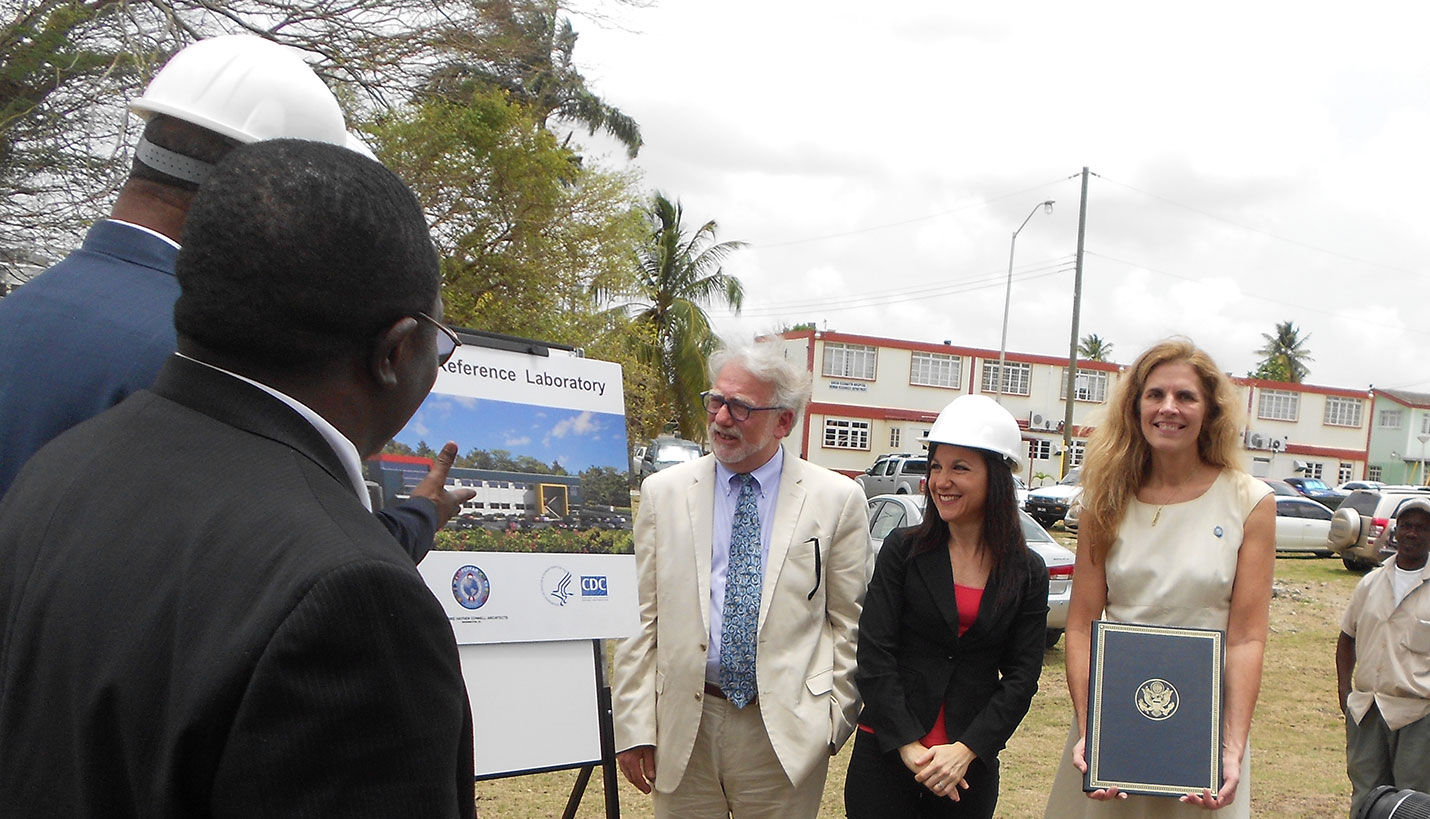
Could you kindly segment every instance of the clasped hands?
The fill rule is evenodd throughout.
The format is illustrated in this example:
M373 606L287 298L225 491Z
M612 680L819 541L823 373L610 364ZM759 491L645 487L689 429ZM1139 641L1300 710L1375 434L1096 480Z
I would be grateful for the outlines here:
M954 801L960 801L960 790L970 788L964 776L970 764L978 756L962 742L937 745L928 749L918 742L912 742L900 747L899 752L903 762L915 776L915 780L939 796L946 796Z

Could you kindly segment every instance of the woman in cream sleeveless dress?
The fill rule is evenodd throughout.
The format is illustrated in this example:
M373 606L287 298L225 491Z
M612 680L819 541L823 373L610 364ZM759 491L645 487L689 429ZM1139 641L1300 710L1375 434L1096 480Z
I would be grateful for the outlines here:
M1241 423L1230 384L1205 354L1183 339L1153 346L1127 371L1108 410L1110 417L1095 431L1085 470L1084 510L1067 640L1068 680L1076 714L1045 813L1045 819L1080 817L1197 817L1213 809L1218 817L1250 817L1250 751L1247 739L1261 672L1274 561L1274 509L1268 486L1233 467ZM1220 790L1177 799L1098 792L1095 799L1082 791L1082 734L1086 717L1089 623L1100 615L1107 620L1216 629L1227 631L1226 691L1223 758L1225 786ZM1087 526L1096 505L1102 505L1104 531L1116 532L1109 545Z

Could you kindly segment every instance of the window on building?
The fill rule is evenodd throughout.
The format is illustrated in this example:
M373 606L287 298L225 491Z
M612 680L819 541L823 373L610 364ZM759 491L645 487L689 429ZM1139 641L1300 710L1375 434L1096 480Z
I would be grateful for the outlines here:
M1023 363L1007 362L1007 371L1004 376L1002 393L1012 395L1029 395L1030 365ZM982 370L982 392L991 394L999 392L997 388L999 365L995 362L989 362L985 361Z
M1323 477L1323 464L1319 462L1308 463L1306 474L1306 477L1321 480Z
M1080 466L1082 462L1084 453L1085 445L1085 441L1073 441L1068 454L1067 466L1071 467Z
M1401 428L1403 412L1400 410L1381 410L1379 417L1379 427L1389 429L1397 429Z
M1420 434L1430 434L1430 413L1426 413L1428 414L1422 415L1421 432Z
M1354 427L1359 427L1361 423L1363 402L1359 399L1339 397L1327 397L1326 402L1323 423L1327 425Z
M1339 462L1337 484L1343 484L1351 480L1353 476L1353 463Z
M1378 465L1372 465L1367 467L1367 480L1374 481L1382 481L1382 467Z
M890 432L890 448L897 448L900 446L901 438L901 429L898 427L891 427Z
M866 421L826 418L824 425L823 447L830 448L869 450L870 423Z
M1295 392L1278 390L1270 390L1262 389L1260 393L1258 403L1258 417L1265 419L1291 421L1298 421L1299 409L1299 394Z
M1076 373L1074 386L1076 400L1101 403L1106 401L1107 385L1107 373L1103 371L1086 370L1079 368ZM1060 377L1060 399L1066 400L1067 394L1066 368L1064 368Z
M1047 460L1051 458L1052 446L1052 442L1047 439L1033 439L1028 441L1028 455L1030 460Z
M910 384L950 388L958 388L961 378L961 357L956 355L915 351L911 355Z
M826 343L824 347L822 375L832 377L842 377L872 380L876 377L877 348L872 346Z

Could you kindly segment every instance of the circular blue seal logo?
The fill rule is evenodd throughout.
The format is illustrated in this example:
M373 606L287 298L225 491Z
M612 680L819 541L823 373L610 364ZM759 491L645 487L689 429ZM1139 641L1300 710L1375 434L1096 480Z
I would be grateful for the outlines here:
M484 572L478 567L471 565L467 565L460 568L454 575L452 583L452 590L455 600L465 608L473 610L478 609L486 603L490 594L490 583Z

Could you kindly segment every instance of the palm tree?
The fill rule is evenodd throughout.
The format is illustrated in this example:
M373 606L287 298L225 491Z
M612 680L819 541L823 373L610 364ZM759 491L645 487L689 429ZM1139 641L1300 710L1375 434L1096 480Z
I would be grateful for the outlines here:
M1089 334L1081 339L1078 346L1078 354L1084 360L1102 362L1108 361L1114 345L1101 338L1096 334Z
M1264 357L1260 362L1257 372L1281 377L1278 379L1294 383L1301 383L1310 370L1305 363L1314 360L1309 351L1304 347L1310 338L1309 334L1303 337L1292 321L1276 322L1274 334L1261 334L1266 344L1255 352Z
M439 67L430 78L427 90L461 99L473 83L501 89L533 110L536 119L549 129L553 118L585 126L591 134L602 130L626 146L628 157L635 158L643 142L637 122L592 92L572 59L578 37L568 17L558 17L559 5L551 0L479 0L479 6L490 30L481 33L483 57L475 62L452 63ZM571 140L569 132L563 144Z
M692 233L687 233L681 204L656 191L645 211L652 231L638 254L638 268L632 301L611 309L627 317L623 333L641 361L650 364L660 376L655 388L664 392L663 400L683 437L704 440L705 416L695 398L706 385L706 363L716 341L703 305L718 303L738 313L743 301L743 287L737 278L723 272L722 263L732 253L746 246L743 241L716 242L717 225L714 220L707 221ZM599 299L617 294L597 292Z

